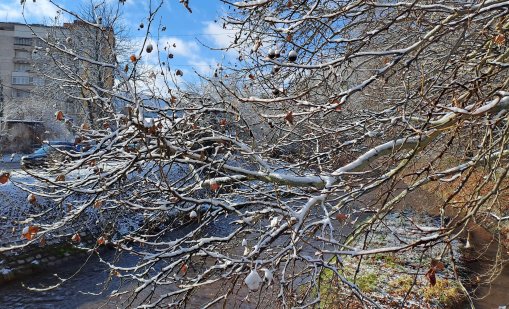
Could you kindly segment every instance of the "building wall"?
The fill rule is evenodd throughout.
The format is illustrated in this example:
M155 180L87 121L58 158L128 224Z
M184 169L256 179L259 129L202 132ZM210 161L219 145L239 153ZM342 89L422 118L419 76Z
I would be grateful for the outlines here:
M38 25L33 25L31 30L27 25L16 23L4 23L0 22L0 76L3 87L3 96L4 100L15 98L21 98L27 96L30 90L34 89L34 84L41 82L32 69L32 54L36 41L36 36L32 33L34 32L41 36L45 36L49 29L49 27Z
M12 88L11 79L12 73L14 70L14 58L15 54L14 45L15 25L13 24L0 23L0 79L2 83L3 95L4 100L5 100L11 97L11 86Z
M45 44L39 37L56 44L63 44L72 49L77 53L87 56L93 59L108 62L112 61L113 50L115 42L112 30L101 31L82 22L67 23L60 27L51 27L40 25L28 25L17 23L6 23L0 22L0 78L2 83L3 103L0 101L0 119L6 115L1 113L7 101L16 102L20 104L29 99L46 100L50 108L61 110L68 116L78 121L83 121L93 113L87 113L86 99L81 102L68 99L65 93L60 89L57 83L41 76L47 75L57 77L62 74L47 54ZM88 64L83 62L79 63L67 55L63 54L58 55L58 50L52 49L50 50L66 65L72 68L80 77L89 80L92 84L98 77L103 80L97 83L104 89L110 89L113 85L113 75L110 69L92 67L88 68ZM87 92L76 88L70 91L75 97L87 96ZM68 37L71 41L65 42ZM42 95L48 95L44 99ZM88 72L93 72L93 76Z

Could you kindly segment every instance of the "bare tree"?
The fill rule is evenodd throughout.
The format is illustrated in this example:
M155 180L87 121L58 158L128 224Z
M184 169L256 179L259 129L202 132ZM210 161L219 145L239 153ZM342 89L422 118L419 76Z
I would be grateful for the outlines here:
M358 302L380 308L384 300L366 294L356 281L358 271L371 255L396 253L403 256L417 252L421 257L413 278L427 278L435 285L435 274L448 262L457 278L455 244L476 222L492 230L503 245L508 240L507 187L508 91L507 37L509 1L338 1L266 0L241 2L222 1L231 7L223 22L238 32L230 48L240 51L238 66L222 67L213 76L204 77L206 88L191 91L181 86L181 72L173 69L163 54L155 79L164 82L169 93L153 93L147 98L145 80L138 75L139 59L154 48L148 39L156 37L163 27L155 22L163 0L152 5L145 24L146 39L128 66L53 45L54 51L67 55L80 67L108 69L117 78L113 89L105 89L100 83L70 75L66 82L89 90L82 99L100 103L102 119L95 119L95 127L76 127L81 139L96 145L83 155L68 154L74 160L53 168L50 174L35 171L34 176L44 181L46 188L27 187L32 193L52 197L58 205L72 204L65 213L54 207L51 223L38 216L32 221L39 229L29 244L93 213L103 218L94 226L98 241L88 246L95 249L109 241L121 255L139 256L139 263L128 267L108 261L112 271L128 287L113 294L123 300L122 306L186 306L204 286L213 286L216 293L199 305L227 304L235 294L247 294L261 306L275 300L282 307L309 307L330 303L323 287L334 287L342 297L332 298L339 307ZM406 197L420 189L442 193L442 201L433 207L440 219L433 225L424 225L411 215L405 216L404 229L394 225L395 215L406 207ZM128 112L122 116L114 107L116 99L128 105ZM397 240L389 245L377 241L387 233ZM122 227L126 219L138 222L129 231ZM101 23L85 21L88 26L103 31ZM415 284L415 279L402 300L403 306ZM74 178L75 171L83 171L87 176ZM146 110L158 114L147 118Z

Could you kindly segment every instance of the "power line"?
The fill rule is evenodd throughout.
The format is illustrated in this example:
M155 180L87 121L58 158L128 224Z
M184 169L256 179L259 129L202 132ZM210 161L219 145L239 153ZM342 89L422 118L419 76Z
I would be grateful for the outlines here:
M170 34L167 36L184 37L201 36L216 36L229 35L234 34L233 32L231 33L205 33L187 34Z
M228 32L224 33L201 33L181 34L166 34L165 32L165 36L184 37L203 36L213 36L232 35L236 33L234 32ZM33 32L29 30L16 30L16 33L27 33L33 35ZM135 38L144 37L146 36L134 36L131 38ZM1 30L4 31L9 31L7 30Z

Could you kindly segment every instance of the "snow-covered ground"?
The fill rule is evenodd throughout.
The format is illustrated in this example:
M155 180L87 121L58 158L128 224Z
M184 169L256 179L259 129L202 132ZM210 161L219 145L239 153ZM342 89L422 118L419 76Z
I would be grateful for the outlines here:
M27 155L25 154L17 153L13 153L11 154L3 154L0 158L0 162L20 162L22 156Z
M33 224L40 226L44 229L51 223L72 216L72 212L82 212L79 220L72 220L63 227L46 235L46 239L64 236L77 232L100 232L104 227L113 228L115 234L109 235L114 239L120 236L128 234L139 228L146 218L142 211L134 211L122 208L115 204L114 200L104 200L102 208L87 206L84 212L79 211L91 196L75 193L66 198L64 203L59 204L49 198L44 198L37 194L35 203L29 201L30 190L45 193L45 186L26 172L22 170L9 171L10 177L8 182L0 185L0 247L7 247L27 241L22 236L23 229ZM66 182L75 179L85 180L88 176L95 176L93 169L88 168L77 169L65 175ZM167 171L173 181L185 178L186 172L182 166L176 164L171 167L171 171ZM151 177L152 165L148 164L139 172L132 173L127 177L131 180L142 175L146 177ZM104 174L119 167L117 161L110 164L100 164ZM56 175L43 171L29 170L49 179L55 179ZM42 218L37 215L47 210L48 212ZM109 207L108 211L101 210ZM176 213L170 214L168 211L168 215L176 215ZM0 174L4 172L0 169ZM118 211L113 208L118 207Z
M11 171L9 181L4 184L0 184L0 246L4 246L20 240L21 234L22 226L27 224L26 219L32 207L35 207L27 201L28 193L24 191L17 185L18 183L35 184L36 180L22 171ZM43 203L48 202L41 198L37 203Z

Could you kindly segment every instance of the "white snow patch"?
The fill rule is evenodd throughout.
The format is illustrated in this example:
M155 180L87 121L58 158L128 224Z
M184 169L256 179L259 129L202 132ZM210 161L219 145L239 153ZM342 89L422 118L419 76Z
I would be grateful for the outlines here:
M255 269L253 269L244 280L245 284L248 286L249 290L254 291L258 290L262 282L262 279L258 273Z

